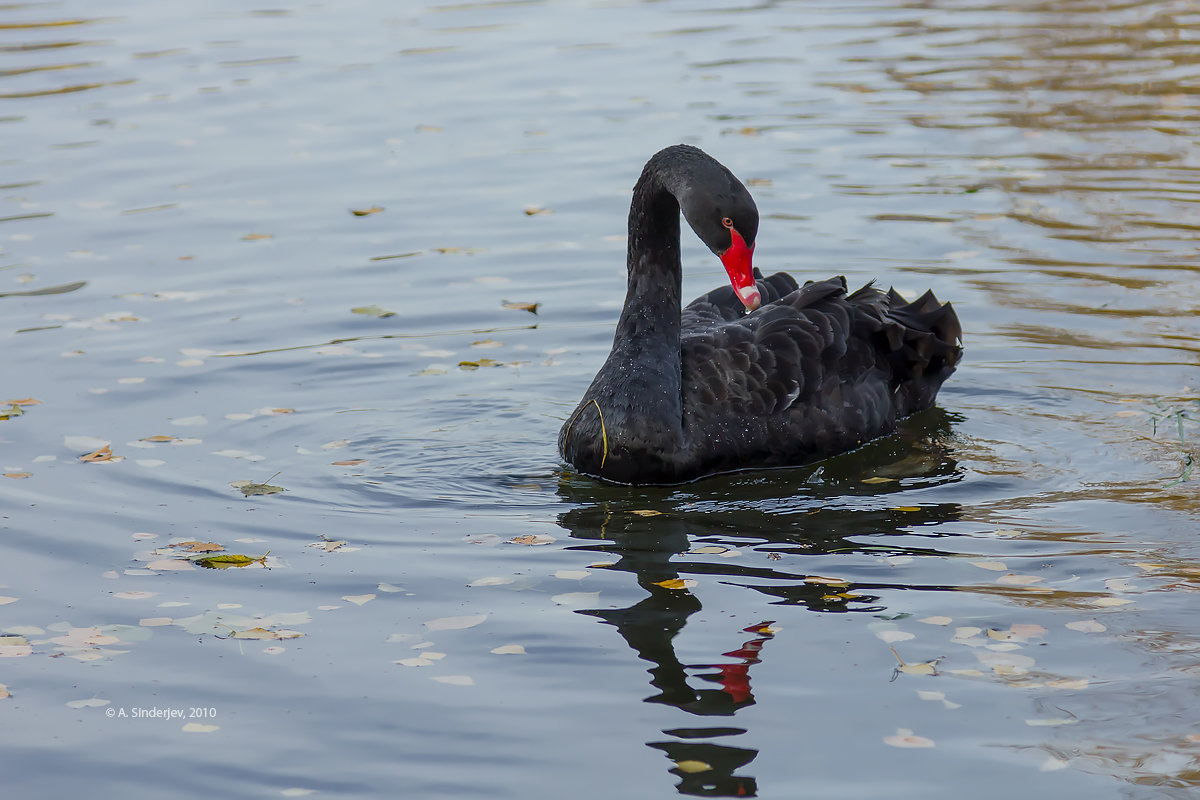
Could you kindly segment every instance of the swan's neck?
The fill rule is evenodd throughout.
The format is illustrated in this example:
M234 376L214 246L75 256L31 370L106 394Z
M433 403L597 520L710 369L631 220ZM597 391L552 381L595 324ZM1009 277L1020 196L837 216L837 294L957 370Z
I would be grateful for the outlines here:
M680 344L681 310L680 212L678 202L659 182L644 175L635 188L629 217L628 282L626 301L616 328L613 350L604 368L614 392L609 402L627 425L656 431L658 436L679 443L682 439L681 364Z

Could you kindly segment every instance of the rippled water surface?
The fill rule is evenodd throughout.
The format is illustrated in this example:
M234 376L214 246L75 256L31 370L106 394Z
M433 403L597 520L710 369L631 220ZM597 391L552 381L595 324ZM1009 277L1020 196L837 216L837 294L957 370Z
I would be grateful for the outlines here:
M1200 504L1192 471L1198 428L1200 13L1193 2L1018 2L501 2L284 4L81 2L0 5L0 644L2 783L12 797L289 797L466 797L1185 798L1199 785ZM570 472L555 455L556 431L606 354L623 294L624 224L631 185L649 154L679 140L703 146L749 182L763 216L755 262L815 279L840 274L952 300L965 327L966 358L933 411L909 420L898 434L810 468L731 475L664 490L606 487ZM687 297L723 281L718 262L691 240L684 242ZM202 549L254 558L249 565L207 570L187 560Z

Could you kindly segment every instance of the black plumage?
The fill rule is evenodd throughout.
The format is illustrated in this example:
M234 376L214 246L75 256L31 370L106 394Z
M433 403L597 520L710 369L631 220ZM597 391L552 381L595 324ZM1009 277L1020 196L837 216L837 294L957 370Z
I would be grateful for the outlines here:
M961 358L961 328L951 305L939 303L930 291L910 304L894 291L884 292L870 284L850 294L842 277L800 285L786 272L764 277L749 265L758 228L758 212L746 188L724 167L697 148L678 144L651 157L635 187L629 218L628 291L610 355L562 429L558 443L563 457L580 471L613 482L635 484L681 483L714 473L747 468L798 465L847 450L893 430L898 419L932 406L939 388ZM693 229L726 265L732 284L711 291L681 309L680 210Z

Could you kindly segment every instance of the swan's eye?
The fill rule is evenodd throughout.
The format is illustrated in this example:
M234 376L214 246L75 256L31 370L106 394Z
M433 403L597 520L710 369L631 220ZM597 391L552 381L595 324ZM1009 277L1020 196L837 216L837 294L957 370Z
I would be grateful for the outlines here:
M726 217L721 220L721 224L728 229L733 229L733 223L732 218Z

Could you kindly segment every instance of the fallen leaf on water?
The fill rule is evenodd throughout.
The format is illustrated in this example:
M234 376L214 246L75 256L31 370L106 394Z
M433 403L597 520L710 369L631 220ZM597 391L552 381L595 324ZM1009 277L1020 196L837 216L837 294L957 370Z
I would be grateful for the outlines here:
M729 548L715 545L704 545L687 551L688 554L720 554L729 550Z
M202 542L195 540L190 540L170 545L168 547L182 549L194 553L204 553L221 551L225 549L223 546L214 542Z
M935 747L935 742L928 738L915 735L911 729L898 728L895 735L884 737L883 741L890 746L900 748L930 748Z
M231 638L238 639L265 640L282 640L303 637L305 634L301 632L287 629L274 631L261 627L256 627L240 631L235 631L231 634Z
M1108 629L1105 625L1093 619L1069 622L1065 624L1065 627L1079 632L1094 633L1104 632Z
M895 648L889 648L899 663L897 671L907 674L937 675L936 666L937 662L940 658L925 662L904 662Z
M129 600L146 599L155 596L158 592L136 591L123 591L114 593L113 596L122 599L131 599Z
M556 541L555 537L543 534L516 536L506 541L506 543L533 546L549 544Z
M471 615L439 618L425 622L424 624L427 629L431 631L446 630L456 630L470 628L478 625L486 621L488 614L479 614L477 615Z
M257 483L247 480L240 480L229 483L230 485L240 490L245 497L255 496L270 495L283 492L283 487L262 483Z
M555 595L551 597L552 602L558 605L577 607L595 604L599 600L600 592L571 592Z
M896 511L909 512L916 512L921 510L921 506L899 506L892 509Z
M0 409L0 420L8 420L22 415L25 413L19 406L13 405L6 409Z
M1046 681L1045 685L1051 688L1073 690L1080 690L1088 687L1090 682L1086 679L1059 679Z
M458 363L459 369L466 369L470 370L489 367L501 366L502 362L487 358L483 358L473 361L462 361Z
M170 625L173 623L173 619L169 617L156 617L152 618L143 618L139 620L139 626L146 627L156 627Z
M883 483L896 482L896 479L888 477L876 476L868 478L862 480L863 483L872 484L878 484Z
M1066 718L1048 718L1044 719L1025 719L1026 724L1030 726L1057 726L1075 724L1077 720Z
M1113 597L1099 597L1092 601L1093 605L1101 607L1115 607L1128 604L1135 602L1129 599Z
M818 576L808 576L804 578L804 582L810 584L841 586L850 586L850 581L838 578Z
M241 238L244 241L253 241L269 239L273 238L273 234L251 233Z
M499 341L490 339L480 340L471 343L471 347L490 348L494 348L503 346L503 343Z
M184 724L181 729L182 731L192 733L207 733L219 730L220 726L209 724L195 723L193 722Z
M395 593L404 591L403 587L398 586L388 583L379 583L376 590L388 593Z
M539 303L503 301L501 306L507 309L527 311L528 312L536 315L537 311L541 304Z
M675 579L668 579L654 584L668 589L677 590L682 590L691 588L697 585L697 581L693 579L683 579L677 578Z
M353 459L351 460L339 461L331 462L331 465L336 466L358 466L367 463L367 460L363 459Z
M908 632L897 630L883 630L875 632L875 636L886 643L891 643L909 640L916 638L914 634Z
M24 398L22 399L13 399L4 401L4 404L15 406L23 406L40 405L42 401L32 398Z
M494 654L526 654L526 650L522 645L516 644L507 644L492 649L490 652Z
M65 705L70 708L76 709L94 707L102 707L110 704L111 701L98 698L87 698L89 699L75 700L66 702Z
M309 548L323 549L327 552L331 552L339 549L347 544L346 540L326 540L319 542L315 542L308 545Z
M1008 569L1006 564L1001 561L969 561L968 563L979 568L992 571L1005 571Z
M686 759L675 762L676 769L687 774L694 774L713 770L712 766L706 762L692 759Z
M257 562L265 567L265 560L269 553L256 557L252 557L240 554L225 554L213 556L199 556L192 558L193 562L203 567L213 569L225 569L233 567L244 567Z
M474 685L474 681L470 676L464 675L451 675L447 676L437 676L432 679L438 682L458 686L469 686Z
M561 569L553 572L553 577L566 580L581 580L591 575L591 572L587 570L573 570Z
M467 584L470 587L481 587L505 585L513 583L515 579L511 577L494 576L482 578Z
M550 214L553 213L551 209L532 205L524 207L524 213L529 216Z
M642 509L640 510L632 510L630 513L640 516L646 517L650 517L662 515L663 512L650 509Z
M123 460L124 456L114 456L109 445L105 445L104 447L87 454L79 456L79 460L85 463L117 462Z
M352 313L379 318L385 318L394 316L396 312L385 309L377 305L370 305L366 306L355 307L351 309Z
M350 211L353 215L361 217L379 213L385 210L383 207L374 206L364 209L351 209Z
M376 598L376 594L353 595L341 596L343 600L350 602L356 605L361 606Z
M950 624L953 621L951 617L943 616L931 616L917 620L922 623L942 626Z
M1042 577L1030 575L1021 575L1013 573L1009 573L1002 576L996 580L997 584L1024 586L1029 585L1043 581Z
M1039 638L1043 636L1047 633L1047 629L1041 625L1029 623L1020 623L1010 626L1010 631L1012 635L1022 638Z
M23 479L31 477L33 473L23 472L10 472L6 473L2 473L4 477L12 479Z
M146 569L157 571L178 571L194 569L193 564L187 560L175 558L169 558L165 559L159 559L146 564Z

